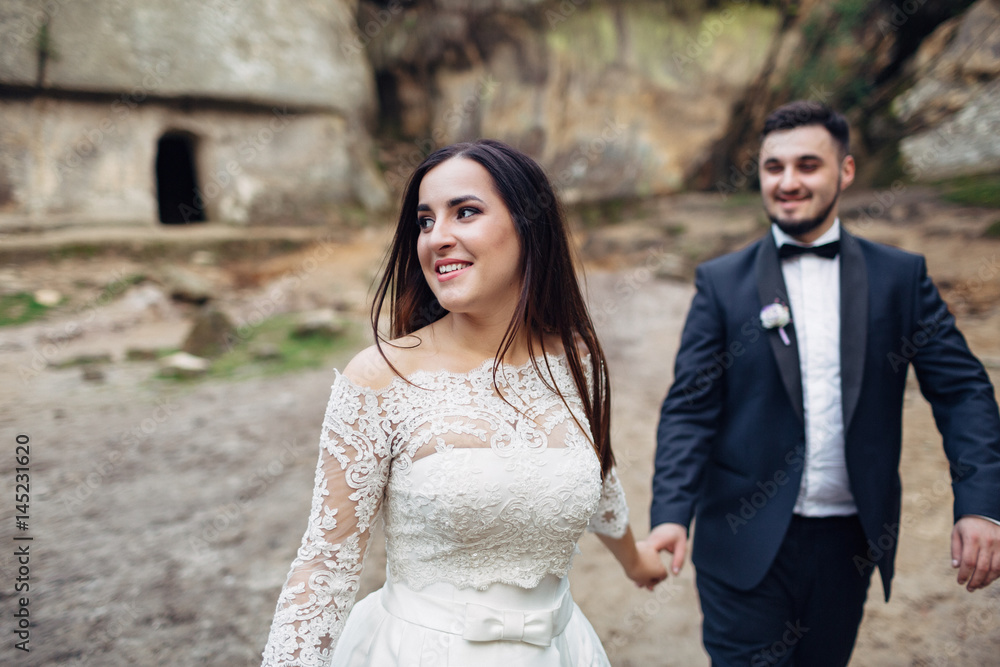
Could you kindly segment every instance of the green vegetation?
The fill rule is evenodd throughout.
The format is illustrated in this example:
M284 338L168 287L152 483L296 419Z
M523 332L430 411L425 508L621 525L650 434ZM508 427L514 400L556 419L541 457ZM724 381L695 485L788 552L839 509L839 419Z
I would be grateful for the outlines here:
M724 207L729 208L744 208L750 206L760 207L761 199L758 189L756 187L744 191L740 191L726 195L722 202ZM753 187L748 183L747 187Z
M868 97L872 90L872 84L863 74L875 56L870 53L863 53L846 65L838 54L857 50L856 32L863 27L875 6L870 0L839 0L828 7L820 4L802 24L803 46L802 63L800 67L789 71L787 85L793 98L815 98L815 91L834 90L836 99L824 101L843 110L850 109Z
M0 326L23 324L37 319L43 316L50 308L37 302L31 294L23 292L0 296Z
M948 201L964 205L992 208L1000 208L1000 173L960 177L939 183L942 190L942 197Z
M234 339L229 350L220 357L212 361L208 373L202 377L218 379L240 379L260 375L269 376L304 370L321 368L331 364L332 357L356 349L358 345L355 334L349 332L335 339L316 336L297 338L292 336L297 316L289 314L276 316L264 321L255 327L249 328L244 337ZM276 348L278 353L273 359L258 359L258 350L266 346Z
M984 236L988 238L995 238L1000 239L1000 218L988 226L984 232Z
M584 228L597 228L616 224L633 219L646 217L649 203L646 199L627 197L620 197L579 204L568 208L571 215L577 216Z

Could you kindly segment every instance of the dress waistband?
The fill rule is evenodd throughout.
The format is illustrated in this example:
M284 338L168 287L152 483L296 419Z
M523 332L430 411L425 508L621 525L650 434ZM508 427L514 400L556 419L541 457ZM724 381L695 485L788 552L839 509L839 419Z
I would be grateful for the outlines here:
M550 646L552 638L563 632L573 614L574 604L568 589L563 594L554 608L538 610L501 609L472 602L457 602L429 595L412 589L404 584L387 580L382 590L382 603L387 612L404 621L441 632L458 635L469 641L518 641L545 647Z

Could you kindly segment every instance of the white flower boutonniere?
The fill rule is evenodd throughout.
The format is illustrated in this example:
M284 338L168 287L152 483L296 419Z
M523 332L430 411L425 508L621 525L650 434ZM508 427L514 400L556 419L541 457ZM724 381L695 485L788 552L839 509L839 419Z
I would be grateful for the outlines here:
M784 327L791 322L790 312L787 306L776 299L774 303L768 305L763 308L760 313L760 318L762 326L767 329L778 328L779 334L783 342L786 346L790 345L790 341Z

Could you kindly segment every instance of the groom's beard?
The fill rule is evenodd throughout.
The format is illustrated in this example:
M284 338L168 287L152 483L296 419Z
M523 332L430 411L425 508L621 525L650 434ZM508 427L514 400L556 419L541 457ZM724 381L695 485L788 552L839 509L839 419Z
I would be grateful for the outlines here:
M828 206L815 217L803 220L793 222L783 220L774 215L767 213L771 222L778 226L781 231L794 238L800 237L812 231L822 225L829 215L838 201L840 192L838 186L838 191Z
M822 225L832 211L838 200L841 192L841 187L842 177L838 173L838 179L836 193L827 207L824 209L815 217L795 222L791 221L782 220L768 211L766 211L771 222L778 226L781 231L794 238L798 238L812 231Z

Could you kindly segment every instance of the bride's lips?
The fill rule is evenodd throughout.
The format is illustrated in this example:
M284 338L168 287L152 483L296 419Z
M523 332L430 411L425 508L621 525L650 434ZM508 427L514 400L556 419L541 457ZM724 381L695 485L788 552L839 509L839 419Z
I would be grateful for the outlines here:
M471 267L473 263L464 260L448 259L444 259L435 261L434 270L439 282L443 282L454 278L464 273L467 269ZM459 264L461 268L447 270L443 274L442 271L445 267L451 267Z

